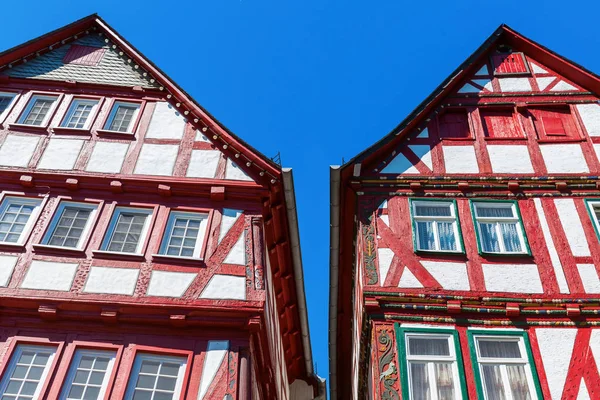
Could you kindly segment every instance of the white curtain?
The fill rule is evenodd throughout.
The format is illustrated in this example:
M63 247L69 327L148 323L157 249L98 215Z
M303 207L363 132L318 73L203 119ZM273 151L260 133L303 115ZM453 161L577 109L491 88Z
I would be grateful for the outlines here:
M456 239L454 233L454 222L437 222L439 238L440 246L440 250L456 250Z
M486 395L488 400L505 400L505 393L501 376L500 365L487 365L487 364L482 367L483 373L483 378Z
M449 344L448 339L444 338L443 339L437 338L431 338L409 337L409 354L413 356L450 356Z
M526 376L525 369L524 365L507 365L507 371L510 383L511 388L511 392L514 400L531 400L531 397Z
M415 215L420 216L442 216L451 217L450 203L449 205L443 206L421 205L417 205L415 208Z
M484 251L489 252L500 252L500 248L498 239L495 227L495 223L480 223L480 227L482 244Z
M518 252L522 251L521 244L519 238L518 232L517 223L501 223L500 226L506 251L513 252Z
M410 363L411 379L411 386L412 390L411 397L412 399L416 399L431 400L431 396L427 371L427 364L421 363Z
M423 250L435 250L435 244L433 228L433 223L430 221L417 222L418 240L419 244L419 248Z

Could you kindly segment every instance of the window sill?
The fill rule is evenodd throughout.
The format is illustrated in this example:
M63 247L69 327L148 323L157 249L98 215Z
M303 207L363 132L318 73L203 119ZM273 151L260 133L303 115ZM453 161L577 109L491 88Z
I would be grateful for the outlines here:
M52 128L53 133L58 134L74 135L91 136L91 132L90 128L79 128L59 127L56 127Z
M48 133L48 126L46 125L40 126L24 124L16 123L10 123L8 125L10 129L24 130L27 131L41 133Z
M527 141L527 137L485 137L483 138L487 141L493 142L496 141L500 142L513 141Z
M133 132L122 132L109 130L99 129L96 132L98 136L103 137L118 139L135 140L135 136Z
M23 252L25 249L25 244L20 243L0 242L0 251L13 252Z
M526 252L516 253L503 253L489 252L479 251L479 255L489 257L508 257L512 258L517 257L532 257L531 253Z
M98 258L113 259L120 259L141 260L141 261L145 260L144 254L138 253L127 253L110 251L100 250L93 250L92 252L94 256Z
M464 250L451 251L431 250L424 250L416 249L415 252L416 254L431 255L463 255L465 254Z
M65 247L49 245L41 244L33 244L33 248L36 253L59 254L71 255L75 256L84 257L86 252L82 249Z
M153 261L164 262L173 262L187 264L197 265L199 264L204 265L204 261L203 258L198 258L181 256L177 256L158 254L152 254Z

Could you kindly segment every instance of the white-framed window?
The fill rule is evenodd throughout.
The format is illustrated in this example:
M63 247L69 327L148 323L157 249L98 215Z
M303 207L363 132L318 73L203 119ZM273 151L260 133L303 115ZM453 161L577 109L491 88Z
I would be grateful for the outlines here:
M17 93L5 92L0 92L0 120L1 120L5 117L16 98L17 97Z
M98 208L97 204L82 203L67 201L61 201L52 219L49 227L42 241L42 244L52 246L74 248L81 249L90 229Z
M463 251L462 246L455 202L451 201L429 201L413 200L411 203L411 213L413 220L414 238L416 250L423 251L458 252Z
M495 335L473 334L475 345L478 372L481 382L481 387L485 400L494 400L498 399L509 400L532 400L537 398L534 380L523 336L519 335Z
M18 345L12 355L8 366L0 383L0 395L2 400L29 400L38 399L56 352L56 348L48 346Z
M472 201L473 213L479 241L480 251L487 253L512 254L528 254L528 248L524 231L516 202L511 201L501 202L482 202Z
M104 398L115 361L116 352L109 350L100 350L78 349L72 359L66 379L61 393L60 400L100 400Z
M0 243L22 244L30 231L39 213L42 200L35 198L29 198L13 196L5 196L0 204Z
M33 95L30 99L19 119L18 123L27 125L38 126L43 126L47 125L49 119L56 105L59 96L45 95Z
M175 211L171 211L168 220L160 250L160 254L170 256L199 258L203 244L209 215L200 213Z
M132 133L140 108L140 103L116 101L113 105L110 113L105 123L104 129L106 130L124 133Z
M409 391L411 399L428 399L432 400L461 399L462 395L459 376L456 349L453 334L437 333L405 332L404 336L405 344Z
M150 354L138 354L135 359L132 369L125 398L128 400L174 400L179 399L182 388L183 380L187 362L186 357L179 357L165 356Z
M69 107L61 124L61 127L80 129L88 129L96 112L100 100L92 99L74 98Z
M111 219L110 223L101 248L104 251L135 254L141 254L148 232L153 209L125 207L116 207Z

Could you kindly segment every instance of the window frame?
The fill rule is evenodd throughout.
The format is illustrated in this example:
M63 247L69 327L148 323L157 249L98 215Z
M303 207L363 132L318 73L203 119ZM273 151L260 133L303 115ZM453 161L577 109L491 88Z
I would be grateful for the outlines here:
M594 205L598 205L600 208L600 198L585 198L584 200L587 212L592 222L597 239L600 241L600 222L596 217L593 209Z
M396 337L396 341L398 348L398 356L400 364L399 369L403 399L410 399L411 389L411 383L409 377L409 359L407 345L407 339L408 335L421 336L442 337L446 337L450 340L449 348L454 354L453 360L447 359L453 362L453 377L456 379L454 384L455 394L460 396L457 400L464 399L468 399L466 382L464 373L464 366L458 332L456 329L448 327L436 327L430 326L426 327L406 326L395 324ZM440 358L436 359L432 356L431 360L427 360L420 358L424 361L442 361Z
M0 113L0 125L3 125L6 120L14 108L21 96L21 92L5 90L0 90L0 96L7 96L5 95L12 96L12 97L11 101L8 106L5 110L4 112Z
M436 126L438 134L439 140L444 141L475 141L475 133L473 128L472 119L472 114L473 110L469 108L465 107L447 107L444 111L437 116L436 121ZM457 113L460 112L464 112L467 118L466 122L467 122L469 132L469 136L461 138L451 137L442 137L442 125L441 120L444 115L451 113Z
M96 121L99 112L103 105L104 97L81 95L72 95L67 108L63 114L58 125L52 128L53 131L57 133L89 133ZM75 109L76 105L81 102L88 102L86 103L96 102L92 109L83 128L75 128L66 126Z
M24 107L21 111L14 124L19 127L23 127L43 130L47 129L56 112L61 101L64 95L59 93L39 92L31 92L31 93ZM52 98L55 100L40 125L33 125L24 123L33 108L34 100L38 98Z
M110 218L100 245L100 250L96 253L101 253L128 256L142 256L144 255L156 213L156 207L141 206L135 205L114 205L110 213L111 217ZM122 252L108 250L119 216L124 211L146 213L147 217L138 243L136 249L136 253Z
M81 360L84 355L90 354L93 356L101 356L110 357L110 359L102 382L100 388L98 399L105 399L110 389L110 384L115 371L115 367L117 356L117 350L80 348L75 350L69 360L69 364L65 365L67 369L58 399L62 400L66 400L74 383L75 376Z
M569 104L552 104L548 105L540 104L539 105L531 104L526 109L532 124L536 133L536 138L539 143L577 143L585 140L583 132L577 115L574 107ZM573 132L572 136L567 135L563 136L559 135L548 135L546 132L545 127L542 121L538 121L536 114L533 112L554 111L559 112L568 110L569 119L572 126Z
M29 196L23 193L11 192L2 192L0 195L0 218L3 214L5 209L4 202L11 198L18 199L23 203L30 201L39 201L39 203L34 211L30 216L17 242L10 242L0 241L0 246L11 246L22 247L26 244L41 213L46 203L48 196L41 197Z
M163 228L157 254L154 254L153 257L203 261L206 245L208 238L209 227L212 219L212 213L207 210L195 210L175 208L167 210L166 221ZM194 255L190 257L188 256L178 256L165 254L168 247L168 240L171 236L170 233L174 226L175 218L182 215L197 215L204 216L200 225L201 228L204 223L204 229L201 235L200 229L194 250Z
M136 132L139 127L139 123L143 114L146 102L147 101L127 98L113 98L108 103L106 114L100 126L96 131L97 133L112 136L121 137L119 138L127 137L131 138L135 137ZM127 104L134 104L138 106L137 112L132 119L128 131L124 132L116 131L108 129L113 120L117 110L115 106L122 103Z
M483 400L487 399L484 391L481 367L479 360L479 349L477 342L477 337L485 337L489 340L495 338L499 340L510 337L517 338L520 350L525 352L520 360L526 360L526 364L529 368L526 373L530 387L530 394L537 396L537 400L544 399L538 377L530 342L526 331L521 330L495 329L469 329L468 327L467 332L470 353L478 396L478 398ZM493 359L497 363L504 359Z
M458 211L457 203L455 199L422 198L409 198L409 209L411 221L411 225L413 240L413 248L415 253L442 254L465 254L465 249ZM454 229L456 237L457 249L455 250L441 250L437 249L433 250L423 249L419 249L417 222L414 213L414 205L420 202L441 203L447 203L451 205L450 209L452 210L456 224ZM436 244L439 248L439 234L434 237ZM421 217L417 216L417 219L422 218L426 219L430 217ZM446 219L450 217L442 217Z
M99 215L104 201L79 201L71 198L61 197L59 196L58 201L52 213L52 216L48 225L45 230L43 235L39 243L34 246L54 249L58 249L66 251L82 251L86 248ZM56 228L64 210L68 205L74 205L81 208L87 208L92 211L80 237L76 247L71 247L50 245L49 242Z
M482 199L475 200L471 199L469 201L478 249L478 253L481 255L504 256L530 256L532 255L526 232L524 227L523 220L517 200L504 200ZM518 232L523 251L519 252L493 252L485 251L483 247L478 219L476 212L476 207L475 203L494 204L510 204L514 211L515 217L517 221ZM505 246L502 238L502 242L499 241L501 248Z

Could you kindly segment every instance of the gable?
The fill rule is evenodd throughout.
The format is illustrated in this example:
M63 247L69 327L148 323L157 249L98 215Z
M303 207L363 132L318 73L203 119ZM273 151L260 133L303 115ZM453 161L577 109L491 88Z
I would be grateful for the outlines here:
M135 69L135 65L128 56L114 48L109 40L102 33L92 32L72 42L59 47L26 62L5 70L2 74L17 78L23 78L64 81L71 81L133 87L134 86L149 87L158 87L157 82L152 82Z

